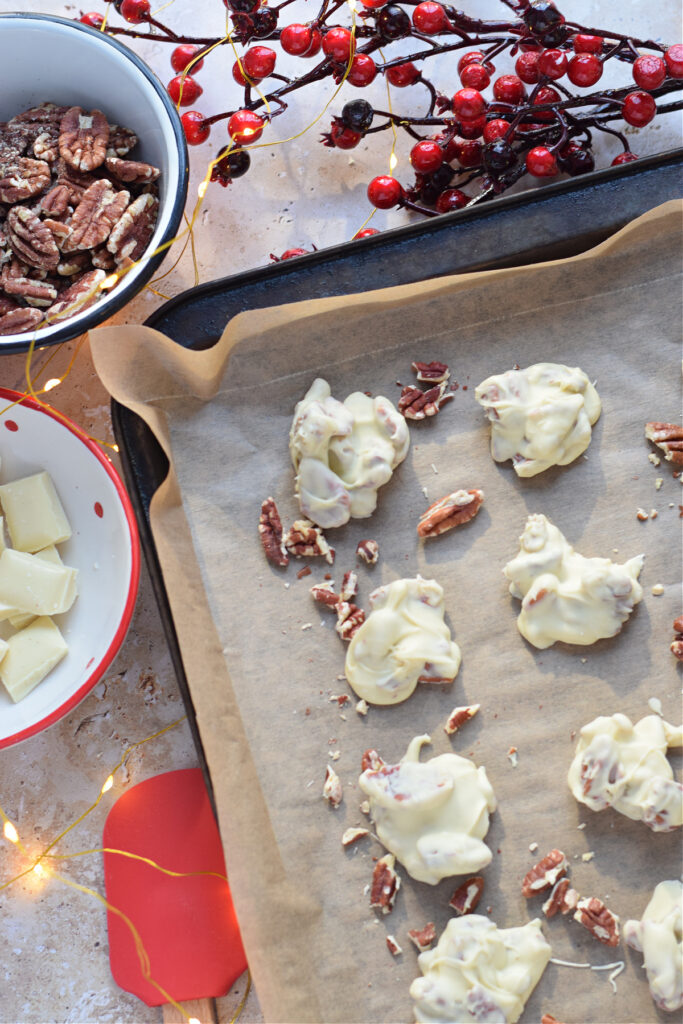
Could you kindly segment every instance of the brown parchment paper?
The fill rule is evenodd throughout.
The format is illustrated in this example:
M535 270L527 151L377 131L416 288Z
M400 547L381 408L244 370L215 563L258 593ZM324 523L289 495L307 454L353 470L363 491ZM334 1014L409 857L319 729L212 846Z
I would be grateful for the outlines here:
M680 875L680 834L658 834L613 812L594 813L575 802L564 780L574 749L572 733L597 715L622 711L636 720L649 712L648 698L658 697L669 720L680 719L680 672L669 650L672 620L680 611L680 486L669 464L650 465L643 427L646 420L678 421L681 403L681 205L671 202L641 218L597 249L569 261L470 275L241 314L232 321L214 350L192 354L145 327L104 328L90 333L95 366L112 395L147 419L172 461L171 473L152 503L152 525L217 799L228 873L257 990L268 1022L379 1022L412 1020L408 986L419 971L407 931L433 920L441 933L456 880L431 887L405 876L393 914L379 919L368 907L367 887L380 845L370 839L344 851L339 843L345 827L364 823L357 780L362 751L374 746L388 762L400 758L412 736L428 732L436 754L451 749L485 765L499 802L487 839L493 853L480 910L505 927L541 915L541 899L523 900L519 880L541 855L558 845L571 859L571 881L581 894L600 896L623 919L640 916L657 881ZM337 551L333 578L356 565L355 544L368 536L380 541L380 561L373 569L360 564L360 604L379 583L419 573L443 584L449 622L464 655L460 674L451 687L421 687L401 706L370 709L366 719L328 699L349 690L343 678L345 648L333 631L333 617L311 601L308 588L329 570L326 562L313 563L313 574L298 581L296 560L283 572L265 562L256 531L261 499L272 493L287 524L297 515L287 443L293 407L316 375L325 376L338 399L359 388L398 400L397 381L410 382L413 359L447 361L461 387L436 419L411 425L411 452L381 494L377 514L328 534ZM623 560L644 551L644 599L618 637L584 649L558 645L543 653L527 645L515 628L519 605L508 594L500 569L518 551L518 537L530 512L548 514L581 553ZM491 373L543 360L579 365L596 381L604 408L588 451L572 465L525 481L490 458L488 424L474 398L474 386ZM664 1019L650 999L639 954L603 947L575 922L559 916L543 924L555 957L597 965L626 960L614 995L606 973L549 965L521 1020L536 1023L545 1011L566 1022L649 1022ZM472 524L424 544L414 527L425 506L455 488L483 487L487 501ZM326 763L333 763L344 784L344 803L334 812L320 797ZM478 716L451 739L442 728L453 706L473 702L483 706ZM384 942L393 933L404 952L394 960ZM637 507L659 510L655 520L637 521ZM511 745L519 751L516 769L506 755ZM665 585L662 597L650 594L655 582Z

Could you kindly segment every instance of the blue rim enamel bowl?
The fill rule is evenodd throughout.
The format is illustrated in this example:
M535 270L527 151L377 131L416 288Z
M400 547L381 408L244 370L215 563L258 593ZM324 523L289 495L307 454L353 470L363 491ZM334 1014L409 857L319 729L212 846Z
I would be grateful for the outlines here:
M188 177L187 146L178 113L163 85L143 61L120 41L78 22L52 16L27 13L0 14L0 63L4 81L10 85L0 94L0 123L42 102L101 110L110 122L132 129L140 140L131 158L152 164L162 170L158 180L160 207L155 230L145 257L95 304L70 318L23 334L0 335L0 354L27 350L33 338L38 346L58 344L78 336L104 321L130 301L150 279L168 251L154 252L177 235L186 201Z

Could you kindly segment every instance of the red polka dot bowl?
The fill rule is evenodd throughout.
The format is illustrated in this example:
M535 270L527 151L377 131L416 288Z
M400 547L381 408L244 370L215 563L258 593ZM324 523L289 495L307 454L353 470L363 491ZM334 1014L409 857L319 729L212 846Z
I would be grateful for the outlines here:
M69 612L53 617L69 647L67 655L24 699L15 704L0 682L0 747L8 746L35 735L70 712L94 687L106 671L124 641L135 606L140 574L140 554L138 533L133 509L122 481L104 450L68 418L11 390L0 388L0 483L5 483L46 470L51 476L71 526L72 538L57 546L64 564L78 569L78 597ZM13 631L8 622L0 622L0 634L6 639Z

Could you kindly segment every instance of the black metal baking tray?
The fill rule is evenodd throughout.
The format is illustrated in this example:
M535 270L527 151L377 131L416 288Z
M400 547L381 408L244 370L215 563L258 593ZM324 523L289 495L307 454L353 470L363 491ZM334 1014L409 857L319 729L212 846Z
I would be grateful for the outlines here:
M297 258L222 279L189 290L166 303L144 322L188 349L207 349L217 342L229 320L242 311L309 299L366 291L456 273L513 266L573 256L596 245L645 212L682 194L683 148L672 152L497 200L483 206L446 215ZM139 523L141 540L182 696L210 794L211 784L149 519L150 500L167 474L168 460L147 425L133 412L112 399L112 418L124 476Z

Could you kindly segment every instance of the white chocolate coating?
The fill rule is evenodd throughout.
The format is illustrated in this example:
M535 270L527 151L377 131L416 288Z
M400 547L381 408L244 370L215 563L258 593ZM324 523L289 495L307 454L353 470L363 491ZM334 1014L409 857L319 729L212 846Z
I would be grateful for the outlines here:
M672 726L656 715L646 716L634 725L626 715L618 713L608 717L598 717L581 729L575 755L568 772L568 783L576 799L596 811L611 807L631 819L645 822L655 832L670 831L683 825L683 787L674 780L673 770L666 756L667 748L683 746L683 728Z
M662 881L657 885L640 921L628 920L624 927L624 937L627 944L643 954L645 968L652 997L657 1007L662 1010L672 1012L683 1008L683 945L682 940L683 886L679 880Z
M490 863L492 854L483 841L489 826L489 814L496 809L496 800L484 767L477 768L471 760L452 753L443 754L422 763L419 759L421 747L431 742L429 735L422 735L411 740L405 755L397 765L382 765L379 769L367 769L359 778L360 789L367 795L378 838L416 880L435 885L444 878L476 872Z
M516 1024L531 993L540 979L551 956L551 947L542 934L540 919L535 919L521 927L500 929L487 917L476 914L450 919L435 948L420 955L417 961L424 977L415 979L410 988L410 995L415 1002L414 1019L421 1024Z
M353 638L347 651L345 669L346 678L357 695L372 704L386 705L399 703L411 696L419 681L453 681L459 669L461 659L460 648L451 640L450 629L444 621L445 607L442 587L433 580L418 578L398 580L377 589L370 596L371 612Z
M296 472L296 491L302 513L322 528L340 527L351 518L367 518L376 509L378 488L390 480L393 471L407 455L410 441L407 424L389 400L380 396L373 399L360 392L353 393L342 403L333 398L326 380L317 378L296 408L290 432L290 454Z
M585 451L591 441L592 427L601 414L601 403L598 394L583 370L559 364L543 362L521 370L512 370L488 378L475 389L476 400L483 406L492 425L491 438L491 454L495 461L502 462L511 459L518 477L532 477L555 465L568 465Z
M637 581L645 558L641 554L621 565L600 557L588 558L577 553L559 530L543 514L529 515L523 534L520 538L520 553L504 567L504 574L510 582L509 590L513 596L522 600L522 608L517 620L519 632L534 646L543 650L559 640L571 644L588 645L617 634L637 603L642 599L642 588Z

